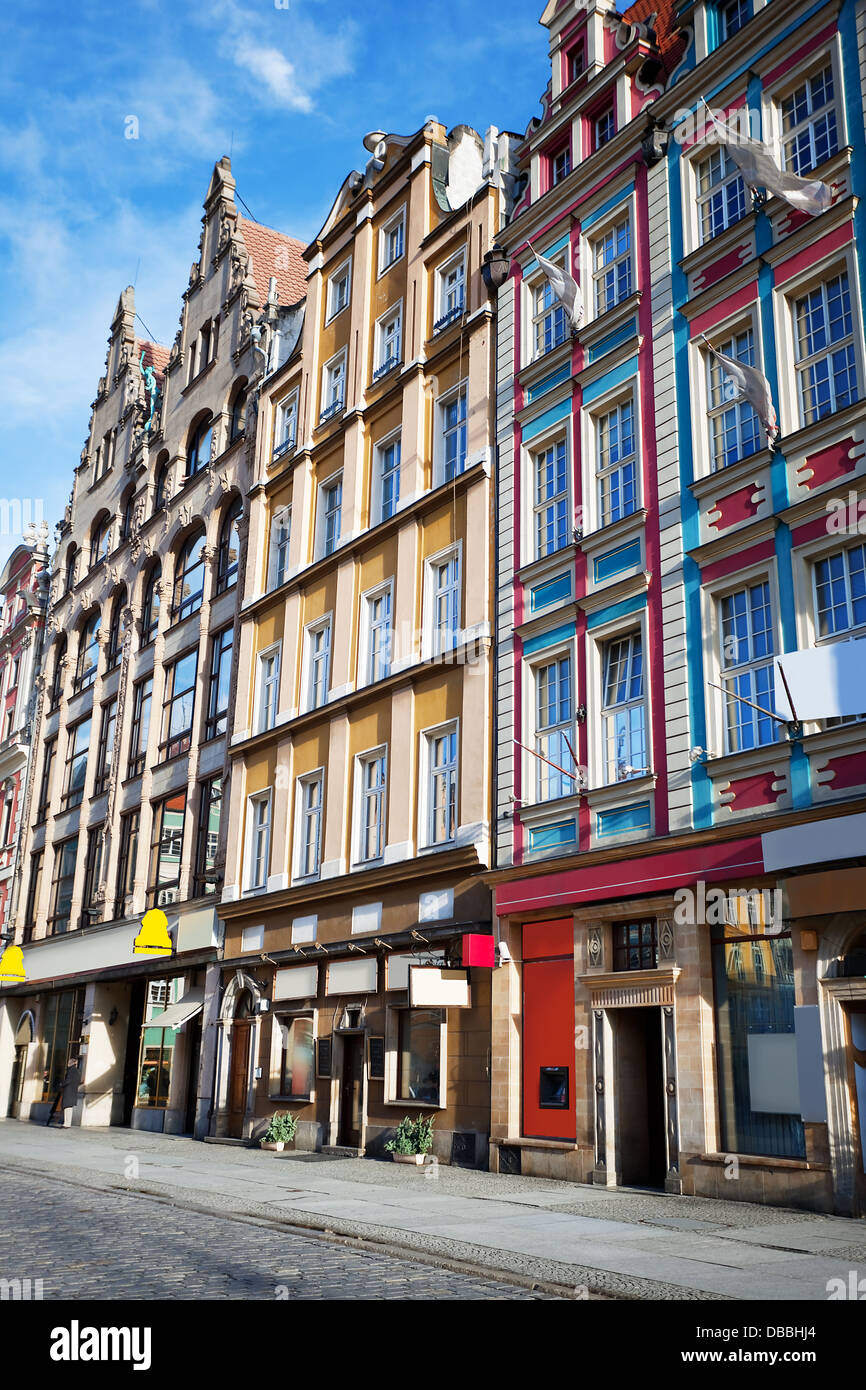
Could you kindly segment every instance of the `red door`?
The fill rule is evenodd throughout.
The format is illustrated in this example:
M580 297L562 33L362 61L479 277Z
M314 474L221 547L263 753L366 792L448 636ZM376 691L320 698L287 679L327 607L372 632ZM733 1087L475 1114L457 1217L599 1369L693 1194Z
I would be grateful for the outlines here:
M523 929L523 1133L526 1137L576 1139L575 1078L575 1035L573 925L570 918L556 921L526 924Z

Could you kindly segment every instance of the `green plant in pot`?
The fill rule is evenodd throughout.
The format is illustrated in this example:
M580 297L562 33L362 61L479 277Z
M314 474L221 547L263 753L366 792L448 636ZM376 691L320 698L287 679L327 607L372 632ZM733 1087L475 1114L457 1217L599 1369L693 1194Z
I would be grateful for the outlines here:
M394 1161L423 1164L425 1155L433 1148L433 1118L422 1116L415 1119L405 1115L398 1125L394 1138L385 1143L385 1150L391 1153Z
M271 1148L281 1152L286 1145L294 1140L297 1128L297 1118L292 1113L285 1112L272 1114L267 1128L260 1140L262 1147Z

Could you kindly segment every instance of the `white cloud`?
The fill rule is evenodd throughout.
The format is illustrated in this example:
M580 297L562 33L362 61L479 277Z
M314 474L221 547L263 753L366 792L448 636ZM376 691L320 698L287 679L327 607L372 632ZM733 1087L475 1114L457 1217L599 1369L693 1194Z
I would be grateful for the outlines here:
M312 111L312 100L308 94L300 90L293 65L276 48L263 46L247 39L238 41L233 50L234 61L264 85L270 98L282 106L304 112Z

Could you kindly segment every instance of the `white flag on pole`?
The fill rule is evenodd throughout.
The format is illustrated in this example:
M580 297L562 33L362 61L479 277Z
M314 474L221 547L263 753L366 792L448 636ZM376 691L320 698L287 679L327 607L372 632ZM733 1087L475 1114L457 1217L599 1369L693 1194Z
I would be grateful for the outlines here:
M580 288L568 270L555 264L550 260L536 252L529 241L527 241L555 295L565 309L572 327L576 329L583 323L584 307Z
M748 187L763 187L771 194L781 197L797 210L816 216L831 206L833 194L831 186L819 180L809 180L780 169L767 145L733 132L716 118L705 100L701 98L706 108L718 139L727 146L730 155L740 170Z
M701 334L706 346L720 364L724 373L734 389L733 403L744 401L751 405L766 431L768 442L772 445L779 433L776 413L773 405L769 382L764 374L756 368L729 357L715 349L705 335Z

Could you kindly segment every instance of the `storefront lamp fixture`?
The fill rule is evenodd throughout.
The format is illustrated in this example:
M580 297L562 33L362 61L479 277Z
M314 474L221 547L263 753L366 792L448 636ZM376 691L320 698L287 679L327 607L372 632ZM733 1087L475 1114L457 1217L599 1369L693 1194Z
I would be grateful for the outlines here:
M499 290L508 277L510 269L510 257L498 244L494 244L493 248L486 252L481 269L482 278L489 294Z

